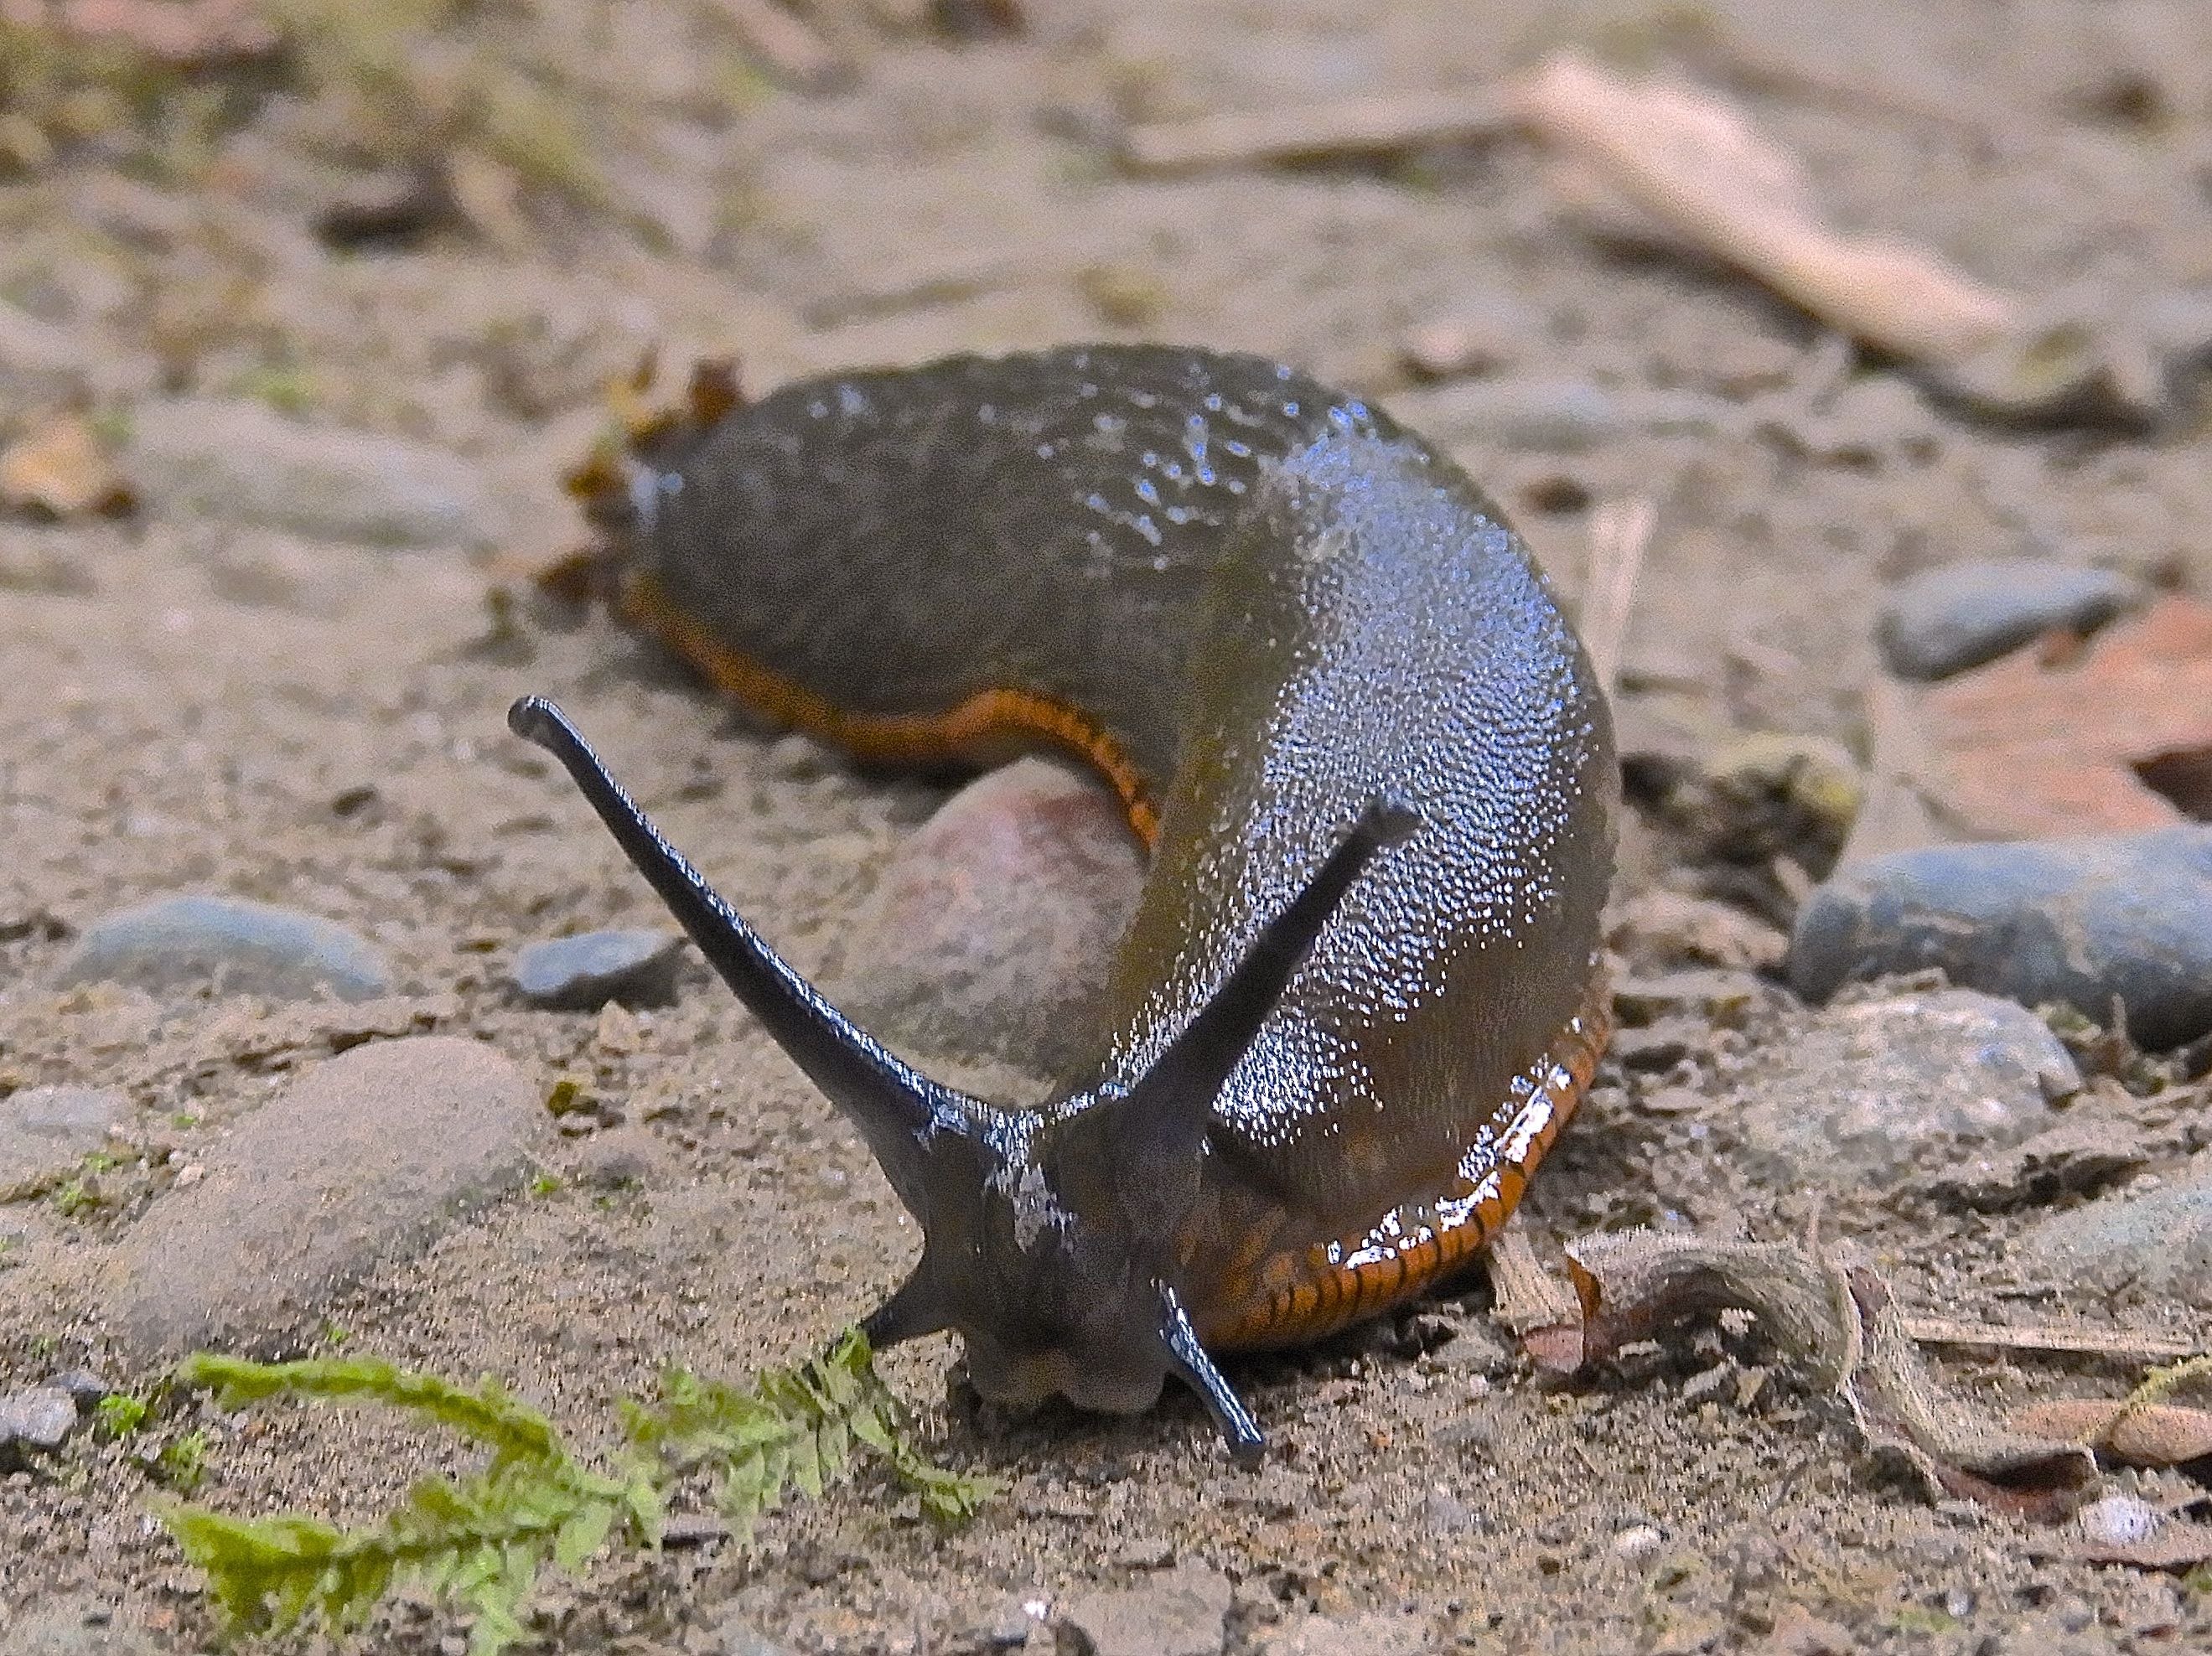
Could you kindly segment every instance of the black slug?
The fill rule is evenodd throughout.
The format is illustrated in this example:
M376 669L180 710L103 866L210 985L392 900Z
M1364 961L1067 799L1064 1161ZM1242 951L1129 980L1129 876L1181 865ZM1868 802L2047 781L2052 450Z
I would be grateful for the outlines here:
M1141 1410L1173 1373L1200 1392L1238 1453L1257 1451L1261 1435L1209 1354L1304 1342L1401 1301L1495 1234L1587 1084L1608 1029L1597 942L1612 858L1616 773L1607 713L1583 651L1524 546L1462 471L1376 410L1263 359L1152 347L1096 347L817 379L658 425L599 490L625 613L752 705L872 759L988 759L1023 745L1054 744L1086 757L1118 791L1152 862L1086 1067L1042 1104L989 1103L933 1083L848 1022L765 945L639 814L556 708L526 697L509 723L558 755L636 864L739 997L861 1133L927 1238L920 1262L865 1326L878 1345L953 1328L985 1396Z

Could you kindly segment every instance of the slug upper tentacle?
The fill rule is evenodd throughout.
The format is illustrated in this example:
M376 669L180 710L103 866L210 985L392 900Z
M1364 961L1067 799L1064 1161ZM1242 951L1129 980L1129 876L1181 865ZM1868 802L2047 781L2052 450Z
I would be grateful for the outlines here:
M1607 713L1586 658L1525 549L1465 475L1374 409L1260 359L1136 347L1069 350L806 382L744 407L720 396L647 434L592 507L617 538L621 609L741 698L871 758L983 758L1042 743L1082 755L1115 787L1154 861L1094 1039L1100 1060L1042 1106L992 1105L931 1082L830 1008L662 840L550 704L526 697L510 722L559 755L623 846L741 998L862 1133L927 1239L913 1273L866 1325L879 1344L953 1327L985 1395L1140 1410L1171 1374L1197 1390L1240 1454L1261 1438L1211 1353L1306 1340L1403 1299L1493 1234L1587 1085L1608 1028L1596 953L1617 786Z

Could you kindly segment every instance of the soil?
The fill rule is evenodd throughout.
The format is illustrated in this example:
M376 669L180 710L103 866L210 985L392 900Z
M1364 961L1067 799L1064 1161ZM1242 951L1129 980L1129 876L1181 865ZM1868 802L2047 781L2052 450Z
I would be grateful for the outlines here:
M155 1153L82 1212L46 1216L60 1248L118 1235L202 1146L334 1042L295 1008L46 987L74 927L137 897L192 888L294 906L356 926L392 951L417 1026L493 1042L545 1086L574 1074L619 1106L637 1178L594 1185L590 1137L547 1153L561 1190L501 1202L328 1307L325 1338L453 1375L496 1373L589 1445L667 1362L730 1375L815 1349L901 1277L916 1237L858 1139L702 974L633 1031L516 1004L501 967L520 943L572 930L661 924L659 908L550 768L502 727L518 693L555 695L729 897L805 970L832 967L889 852L945 797L941 782L854 773L805 743L758 731L606 622L559 628L488 601L502 565L548 560L582 538L558 482L606 419L600 384L653 345L667 363L734 353L754 388L817 371L1098 337L1153 337L1271 353L1390 403L1407 326L1468 309L1504 317L1505 377L1744 398L1833 380L1840 359L1815 325L1743 282L1579 232L1516 140L1367 161L1144 181L1117 174L1103 145L1114 121L1482 82L1568 41L1640 62L1686 40L1747 40L1805 76L1736 75L1726 88L1805 162L1838 221L1911 239L2021 290L2143 288L2203 276L2212 130L2212 13L2195 4L1924 6L1620 8L1416 0L1377 15L1301 0L1028 0L1026 37L958 43L855 19L849 88L769 92L741 74L714 8L664 0L545 0L538 73L578 104L623 117L600 206L526 187L514 212L352 251L316 239L317 212L380 175L330 146L330 100L250 85L198 162L158 172L95 147L0 189L0 293L82 339L125 416L150 359L171 390L283 391L309 420L412 437L480 465L507 518L495 552L376 550L158 511L126 522L0 523L0 1090L58 1083L123 1089ZM540 1634L558 1650L705 1651L732 1613L798 1651L963 1651L1011 1613L1194 1561L1236 1583L1229 1647L1254 1651L1296 1612L1411 1611L1433 1648L1585 1652L1806 1648L1805 1618L1835 1623L1851 1649L1948 1652L2212 1647L2212 1598L2165 1575L2040 1559L2014 1521L1923 1492L1863 1453L1840 1406L1749 1337L1687 1334L1601 1378L1547 1383L1491 1326L1480 1273L1410 1318L1234 1373L1277 1447L1262 1471L1237 1471L1188 1396L1129 1421L979 1409L940 1339L890 1353L882 1368L945 1457L1010 1481L975 1523L945 1534L873 1483L770 1514L750 1539L601 1563L555 1594ZM1858 743L1884 587L1929 563L2039 549L2212 591L2212 475L2201 447L1995 432L1930 416L1913 440L1826 461L1761 436L1621 431L1571 452L1460 445L1571 598L1583 585L1595 503L1644 496L1661 514L1626 651L1622 713L1700 736L1775 730ZM1643 1087L1609 1068L1526 1204L1539 1243L1661 1219L1778 1239L1817 1222L1876 1257L1910 1307L1962 1317L2075 1314L2203 1340L2203 1319L2019 1281L2003 1244L2039 1210L1988 1215L1879 1187L1814 1200L1727 1166L1725 1122L1642 1108ZM0 1483L0 1606L91 1593L164 1651L210 1648L218 1623L146 1502L159 1493L124 1444L82 1434L59 1459ZM453 1450L369 1413L277 1409L205 1420L210 1502L366 1516ZM0 1277L0 1385L82 1365L137 1390L157 1377L114 1351L94 1306L61 1319ZM1985 1405L2132 1384L2118 1362L1946 1353L1947 1381ZM1808 1014L1778 990L1743 1030L1701 1023L1673 1087L1717 1098L1746 1041L1787 1041ZM1698 883L1694 846L1630 813L1617 897ZM361 1649L450 1650L447 1612L404 1599L361 1636ZM1034 1097L1045 1078L968 1064L946 1078ZM1690 1383L1721 1364L1764 1384Z

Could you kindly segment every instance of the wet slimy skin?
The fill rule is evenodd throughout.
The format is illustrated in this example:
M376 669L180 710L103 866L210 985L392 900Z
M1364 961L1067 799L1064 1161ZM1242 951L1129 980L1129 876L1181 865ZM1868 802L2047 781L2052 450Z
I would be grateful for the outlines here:
M556 752L731 985L861 1131L927 1238L921 1262L866 1326L878 1344L951 1327L985 1395L1141 1410L1174 1373L1200 1391L1239 1452L1261 1438L1210 1353L1303 1343L1401 1301L1494 1234L1588 1083L1607 1031L1595 951L1612 854L1616 775L1607 714L1585 655L1524 547L1463 472L1377 411L1263 359L1146 347L1100 347L821 379L651 433L597 507L616 537L623 610L738 697L873 760L986 759L1042 743L1081 755L1117 790L1152 865L1092 1041L1097 1059L1042 1105L990 1104L928 1082L834 1012L659 839L550 705L526 698L510 722Z

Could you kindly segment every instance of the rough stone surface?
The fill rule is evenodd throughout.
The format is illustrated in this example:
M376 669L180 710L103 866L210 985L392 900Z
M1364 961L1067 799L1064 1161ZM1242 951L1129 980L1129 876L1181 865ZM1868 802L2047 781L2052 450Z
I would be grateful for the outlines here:
M1218 1656L1224 1645L1225 1619L1232 1604L1232 1588L1226 1578L1207 1568L1185 1564L1128 1588L1081 1594L1070 1600L1061 1615L1062 1647L1072 1647L1083 1656Z
M2115 996L2124 1004L2130 1033L2148 1048L2171 1047L2212 1030L2212 828L2190 826L2134 835L1925 848L1891 853L1847 867L1816 890L1798 913L1789 956L1791 983L1808 999L1824 1000L1845 981L1940 966L1954 982L2033 1005L2061 1001L2101 1022L2109 1019Z
M1057 1071L1085 1054L1115 950L1133 911L1142 877L1141 857L1110 795L1080 773L1043 760L1024 759L981 778L957 794L896 851L846 954L844 1003L888 1036L929 1052L997 1058Z
M1297 1617L1274 1630L1260 1645L1261 1656L1423 1656L1434 1647L1425 1617L1406 1614L1371 1613L1342 1619L1311 1615Z
M1829 1185L1854 1184L1896 1175L1925 1148L1947 1139L2002 1145L2021 1141L2051 1124L2050 1101L2078 1091L2082 1083L2070 1055L2041 1021L2014 1004L1972 992L1948 991L1867 1003L1832 1010L1790 1045L1760 1052L1743 1073L1735 1122L1747 1162L1774 1179Z
M2027 1233L2017 1244L2021 1255L2039 1265L2051 1280L2064 1285L2088 1285L2112 1293L2133 1287L2156 1297L2177 1297L2200 1308L2212 1309L2212 1155L2200 1155L2154 1188L2111 1194L2083 1207L2053 1216Z
M518 992L532 1004L544 1009L593 1010L612 1000L634 1007L665 1005L674 1000L676 980L681 964L684 939L678 934L656 930L611 930L534 942L517 951L512 976Z
M135 418L127 470L154 508L165 514L270 525L318 538L389 546L489 546L497 540L503 525L480 470L459 456L401 438L297 423L258 401L188 397L145 404Z
M516 1185L548 1123L534 1090L511 1061L480 1041L426 1036L368 1044L309 1071L246 1119L208 1156L206 1177L191 1187L168 1192L131 1229L100 1275L99 1299L114 1331L143 1355L167 1355L219 1340L254 1349L313 1313L333 1289L427 1243L452 1218Z
M219 993L251 993L278 999L308 998L325 989L344 1001L362 1001L390 992L392 971L381 951L349 930L328 920L290 909L234 898L195 894L161 898L104 916L89 924L58 971L60 985L111 980L158 993L206 986Z
M50 1452L61 1447L79 1420L76 1401L69 1392L56 1386L40 1386L0 1394L0 1467L19 1464L27 1452Z
M2115 571L2074 567L2034 557L1976 561L1936 567L1910 579L1893 591L1877 626L1880 641L1892 670L1908 679L1933 680L1988 662L2053 629L2090 631L2142 603L2145 593L2137 581Z
M85 1154L100 1149L130 1117L130 1104L124 1095L112 1089L65 1086L45 1086L23 1089L0 1100L0 1192L69 1166Z
M750 1619L734 1613L715 1623L708 1648L717 1656L791 1656L789 1647L762 1634Z
M161 1648L149 1629L106 1600L96 1596L73 1595L30 1609L13 1623L0 1619L0 1648L9 1656L151 1656Z

